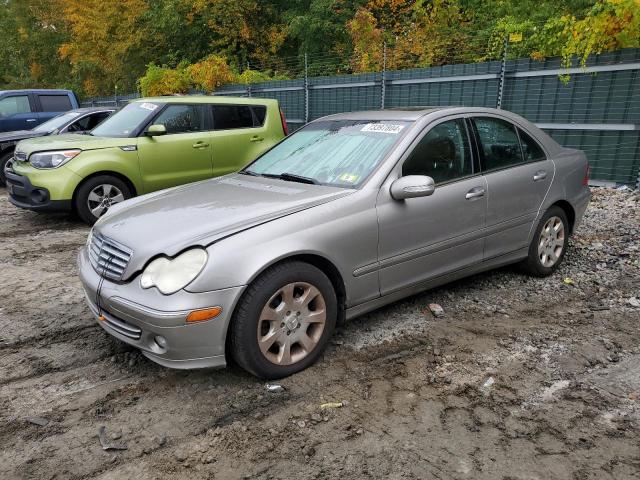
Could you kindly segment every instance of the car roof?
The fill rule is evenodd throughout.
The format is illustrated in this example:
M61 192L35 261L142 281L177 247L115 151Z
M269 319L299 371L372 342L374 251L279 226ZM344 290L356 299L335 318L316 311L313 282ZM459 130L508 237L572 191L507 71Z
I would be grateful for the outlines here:
M424 116L431 113L448 108L449 107L409 107L405 108L390 108L378 110L359 111L353 112L340 113L327 116L320 118L323 120L381 120L385 121L389 120L402 121L415 121Z
M88 113L106 111L113 111L117 110L117 108L112 106L105 106L103 107L84 107L76 109L71 110L64 113L70 113L70 112L82 114L84 113Z
M167 96L140 98L132 101L132 103L144 102L167 103L197 103L220 104L233 104L256 105L265 105L271 103L278 103L275 99L241 97L220 96L213 95L178 95L174 96Z
M72 90L58 89L17 89L13 90L0 90L0 95L4 94L23 93L72 93Z

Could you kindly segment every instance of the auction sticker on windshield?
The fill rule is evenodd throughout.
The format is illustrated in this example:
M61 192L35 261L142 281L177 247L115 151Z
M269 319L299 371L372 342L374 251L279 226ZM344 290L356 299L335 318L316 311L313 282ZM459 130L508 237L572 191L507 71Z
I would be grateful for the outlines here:
M154 104L150 103L143 103L139 106L142 108L148 110L153 111L158 108L158 106Z
M375 123L370 123L365 125L361 129L361 131L366 132L386 133L393 134L398 134L404 127L404 125L393 124Z

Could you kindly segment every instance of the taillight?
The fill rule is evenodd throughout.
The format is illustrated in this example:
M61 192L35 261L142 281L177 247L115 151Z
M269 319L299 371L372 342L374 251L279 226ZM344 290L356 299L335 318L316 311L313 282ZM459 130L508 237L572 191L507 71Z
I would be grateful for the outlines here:
M589 182L590 171L590 167L588 163L587 163L584 177L582 183L583 186L588 186Z
M285 116L281 108L280 110L280 114L281 122L283 130L285 136L287 136L289 132L288 133L288 128Z

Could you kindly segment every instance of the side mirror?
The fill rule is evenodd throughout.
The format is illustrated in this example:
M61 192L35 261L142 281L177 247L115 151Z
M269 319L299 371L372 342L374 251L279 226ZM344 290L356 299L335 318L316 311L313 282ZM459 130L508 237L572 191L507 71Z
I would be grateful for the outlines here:
M167 134L167 130L165 126L162 124L155 124L150 126L149 126L146 132L146 135L151 137L156 136L161 136Z
M413 198L429 196L433 194L435 190L435 183L432 177L419 175L409 175L396 180L391 184L390 191L391 196L396 200L401 200Z

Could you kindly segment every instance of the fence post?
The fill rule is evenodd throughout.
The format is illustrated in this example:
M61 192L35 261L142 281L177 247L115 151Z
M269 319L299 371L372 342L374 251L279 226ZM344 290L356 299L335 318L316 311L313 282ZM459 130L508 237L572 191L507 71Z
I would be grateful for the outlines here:
M381 109L385 109L386 91L386 66L387 46L385 41L383 44L383 65L381 77Z
M308 71L308 59L306 51L304 54L304 120L307 124L309 120L309 94Z
M498 95L496 108L501 109L503 97L505 81L506 66L508 45L508 36L505 36L504 40L502 61L501 62L501 66L499 82Z

